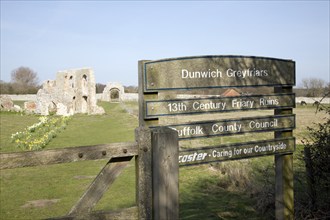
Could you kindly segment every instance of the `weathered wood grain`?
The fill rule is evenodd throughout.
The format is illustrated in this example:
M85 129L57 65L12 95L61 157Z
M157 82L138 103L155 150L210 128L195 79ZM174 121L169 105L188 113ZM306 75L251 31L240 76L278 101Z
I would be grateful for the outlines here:
M134 142L124 142L120 143L117 143L87 146L74 147L58 149L35 151L22 152L14 153L0 153L0 169L36 166L43 165L65 163L87 160L92 160L121 157L134 156L138 154L137 144Z
M153 207L153 219L157 220L164 219L179 219L179 172L178 153L179 155L178 133L174 130L167 127L161 127L152 129L152 149L153 153L152 168Z
M83 213L90 212L101 198L106 191L112 184L125 167L129 164L129 162L134 156L129 156L131 157L119 158L123 161L114 161L117 163L112 163L111 159L101 171L91 184L83 195L79 200L72 208L69 213L69 215L80 215Z
M149 117L149 119L144 119L144 114L146 110L145 107L145 100L157 100L158 98L158 92L149 93L149 94L144 93L143 89L145 84L144 71L144 66L147 61L148 60L142 60L138 62L138 71L139 71L138 75L139 101L139 127L147 126L158 125L158 118L156 117Z
M186 89L197 89L220 88L234 87L251 86L274 86L285 85L290 86L295 85L295 62L291 60L286 60L273 58L263 57L237 56L201 56L197 57L182 57L158 60L149 61L144 64L145 83L144 92L151 92L163 90Z
M143 220L147 220L152 219L152 159L151 136L151 129L144 127L138 127L135 131L136 140L138 144L138 155L136 158L136 203L138 207L138 219Z
M286 155L275 155L275 219L280 220L294 219L294 197L293 174L293 154L291 153ZM284 108L282 109L278 109L274 110L274 115L289 115L293 113L293 108ZM293 137L292 129L288 131L281 131L275 132L275 138ZM281 93L285 92L292 93L292 87L290 86L286 87L275 87L275 93Z

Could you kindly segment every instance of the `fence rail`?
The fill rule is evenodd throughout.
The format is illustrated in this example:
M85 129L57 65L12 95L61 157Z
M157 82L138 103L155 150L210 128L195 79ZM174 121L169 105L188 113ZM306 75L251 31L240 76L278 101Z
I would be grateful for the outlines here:
M83 146L48 150L11 153L0 153L0 169L5 169L55 164L87 160L109 159L108 163L103 168L78 201L71 209L67 216L52 218L50 219L60 219L64 220L73 219L110 219L115 218L128 219L137 218L137 208L134 207L116 212L91 212L97 203L102 197L106 191L112 184L133 157L138 155L138 146L136 142L124 142L122 143L117 143L88 146Z
M99 145L85 146L72 147L57 149L38 151L33 151L13 153L0 153L0 169L4 169L45 165L64 163L68 163L77 161L102 159L117 158L135 156L138 154L137 143L133 142L124 142L120 143L103 144Z

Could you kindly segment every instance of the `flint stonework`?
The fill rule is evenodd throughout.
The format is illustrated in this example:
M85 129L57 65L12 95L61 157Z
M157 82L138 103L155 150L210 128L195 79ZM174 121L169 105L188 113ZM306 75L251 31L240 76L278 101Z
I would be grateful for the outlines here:
M88 68L82 68L80 69L74 69L59 71L56 76L56 80L49 80L44 83L41 89L37 92L36 113L43 115L55 114L60 115L72 115L77 113L98 114L104 114L104 109L97 105L95 83L94 73L92 69Z

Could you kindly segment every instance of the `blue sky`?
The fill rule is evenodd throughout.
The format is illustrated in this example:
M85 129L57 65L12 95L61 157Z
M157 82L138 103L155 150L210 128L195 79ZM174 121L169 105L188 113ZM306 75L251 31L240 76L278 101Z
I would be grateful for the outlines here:
M109 82L119 82L125 85L137 85L138 78L137 61L147 59L151 60L174 57L208 55L241 55L262 56L296 60L296 69L297 87L301 84L302 79L312 77L321 78L329 83L329 47L329 1L5 1L1 0L1 79L9 83L11 71L21 66L29 67L38 73L40 83L49 79L54 79L57 71L71 68L90 67L94 69L96 82L105 84Z

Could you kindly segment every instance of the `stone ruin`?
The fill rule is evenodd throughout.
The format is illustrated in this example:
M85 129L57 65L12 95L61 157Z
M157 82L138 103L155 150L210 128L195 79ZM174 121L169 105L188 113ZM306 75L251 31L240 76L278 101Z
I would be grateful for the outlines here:
M13 111L18 112L22 111L21 107L17 105L14 105L14 104L11 98L7 95L0 95L0 110L9 111Z
M102 101L117 102L123 101L122 100L122 98L125 92L124 93L124 88L122 84L114 82L109 82L104 89L102 95Z
M98 114L104 114L105 112L103 108L99 106L97 106L95 80L93 70L89 68L83 68L79 69L73 69L61 71L57 72L56 80L48 80L42 85L42 89L39 90L37 94L36 108L35 112L44 115L54 114L59 115L72 115L77 113Z

